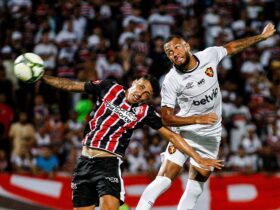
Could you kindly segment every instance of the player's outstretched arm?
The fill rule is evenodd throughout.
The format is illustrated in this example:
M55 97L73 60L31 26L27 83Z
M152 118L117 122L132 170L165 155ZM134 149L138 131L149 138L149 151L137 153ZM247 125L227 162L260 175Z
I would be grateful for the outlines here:
M266 25L261 34L254 36L236 40L228 43L225 45L223 46L227 49L228 55L233 55L240 52L246 48L250 47L251 46L272 36L276 31L275 26L271 23L270 23Z
M69 79L56 77L51 76L47 75L44 75L42 78L43 81L48 84L54 87L65 90L69 91L78 92L83 92L84 90L84 88L85 82L74 81Z
M174 113L174 109L172 108L166 107L162 107L161 110L161 115L163 123L168 126L181 126L195 124L213 124L217 122L218 118L218 117L215 113L211 113L203 115L197 115L185 117L180 117L175 115Z
M179 135L173 132L167 128L166 127L162 127L158 130L161 135L168 140L177 148L182 152L188 155L193 158L196 162L208 168L209 167L216 167L214 168L221 169L223 166L223 161L214 159L202 158L186 141Z

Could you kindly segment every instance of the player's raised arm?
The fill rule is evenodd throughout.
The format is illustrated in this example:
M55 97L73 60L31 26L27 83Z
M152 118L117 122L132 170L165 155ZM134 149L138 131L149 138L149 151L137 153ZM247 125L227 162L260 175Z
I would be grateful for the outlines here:
M174 109L165 106L161 108L161 115L163 123L168 126L181 126L195 124L213 124L217 122L218 118L218 117L215 113L211 113L203 115L199 115L184 117L176 116L174 113Z
M83 92L84 90L85 82L76 81L64 78L55 77L47 75L44 75L42 78L43 81L48 84L54 87L65 90L69 91L78 92Z
M167 128L165 127L161 127L158 131L161 135L167 139L177 148L182 152L188 155L193 158L196 162L206 167L214 167L218 169L221 169L223 166L223 161L214 159L202 158L181 136L173 132Z
M225 45L223 46L227 49L228 55L233 55L240 52L246 48L250 47L251 46L272 36L276 31L275 26L271 23L270 23L266 25L262 33L258 35L245 38L236 40L228 43Z

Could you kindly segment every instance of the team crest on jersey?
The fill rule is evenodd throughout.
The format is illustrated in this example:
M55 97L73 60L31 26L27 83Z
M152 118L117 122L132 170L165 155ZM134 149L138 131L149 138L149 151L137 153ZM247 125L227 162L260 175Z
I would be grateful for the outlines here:
M214 72L212 68L213 67L208 67L205 72L206 75L210 77L213 77L214 76Z
M176 152L176 148L172 145L171 144L168 148L169 155L170 154L172 154Z
M96 80L91 82L94 84L97 85L101 83L101 80Z

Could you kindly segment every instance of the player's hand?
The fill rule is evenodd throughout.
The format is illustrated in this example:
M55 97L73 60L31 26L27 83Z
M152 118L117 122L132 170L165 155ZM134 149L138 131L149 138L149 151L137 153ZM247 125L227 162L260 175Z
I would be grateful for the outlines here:
M263 31L261 35L266 39L272 36L276 31L274 24L270 23L268 24L267 24L263 30Z
M214 124L218 121L218 117L216 113L210 113L205 115L195 116L197 117L196 122L198 124Z
M223 160L219 160L206 158L202 158L201 163L200 161L200 165L204 166L206 168L210 169L210 167L213 167L217 169L222 169L223 166L224 168L224 162Z

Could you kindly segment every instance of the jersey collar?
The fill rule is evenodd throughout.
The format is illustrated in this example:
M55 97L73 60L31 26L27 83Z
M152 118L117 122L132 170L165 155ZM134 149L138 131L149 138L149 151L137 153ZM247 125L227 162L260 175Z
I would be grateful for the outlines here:
M176 67L177 66L173 65L175 69L182 73L190 73L196 70L200 63L199 59L194 55L193 55L197 62L197 64L193 69L189 70L186 71L185 69Z

